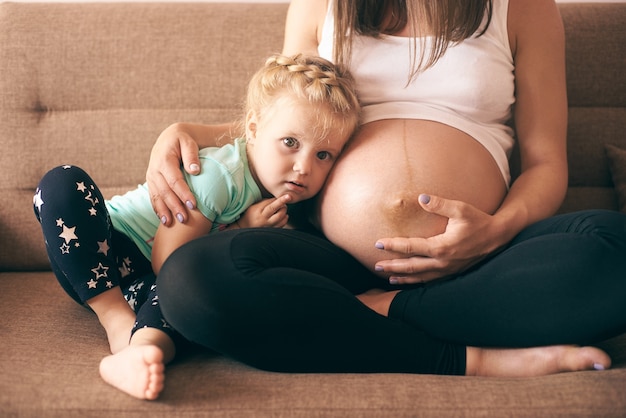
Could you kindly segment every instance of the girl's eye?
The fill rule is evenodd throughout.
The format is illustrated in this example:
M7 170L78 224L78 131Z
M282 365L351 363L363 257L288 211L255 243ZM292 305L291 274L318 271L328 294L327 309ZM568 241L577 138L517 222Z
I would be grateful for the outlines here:
M325 151L322 151L317 153L317 158L321 160L326 160L331 158L331 156L329 152Z
M297 139L290 137L286 137L288 138L283 138L283 142L287 147L292 148L298 147L299 143Z

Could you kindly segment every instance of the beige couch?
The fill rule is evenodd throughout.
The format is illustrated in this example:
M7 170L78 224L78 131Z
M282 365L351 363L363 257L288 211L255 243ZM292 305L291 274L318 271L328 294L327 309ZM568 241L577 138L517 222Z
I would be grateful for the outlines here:
M267 55L280 50L287 4L147 3L71 4L0 3L0 417L202 417L326 416L341 417L497 416L626 417L626 335L601 344L614 357L614 369L602 372L583 372L528 379L509 379L390 374L283 374L258 371L205 350L193 349L182 355L167 371L167 387L158 402L138 401L101 382L96 365L107 352L107 341L94 316L66 296L49 270L41 235L31 208L34 188L46 170L61 163L78 164L90 172L108 196L142 183L151 146L161 130L174 121L225 122L238 115L238 104L248 77ZM595 207L618 209L619 190L619 162L610 171L604 143L626 148L626 67L623 48L626 43L626 4L575 4L560 4L567 33L568 81L570 104L569 156L571 169L569 194L562 210Z

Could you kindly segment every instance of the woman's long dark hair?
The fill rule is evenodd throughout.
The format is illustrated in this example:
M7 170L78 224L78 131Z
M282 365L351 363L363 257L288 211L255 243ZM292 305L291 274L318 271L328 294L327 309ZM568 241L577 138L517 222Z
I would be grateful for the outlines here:
M433 65L446 51L449 46L462 41L474 35L479 36L486 30L491 20L493 4L493 0L332 0L334 4L335 27L334 52L334 61L343 65L348 64L354 35L377 37L386 34L394 34L409 25L412 47L411 57L412 67L410 79L419 72ZM432 37L433 40L429 54L423 49L426 37ZM486 25L482 28L480 27L486 14L487 18ZM416 54L419 41L422 53Z

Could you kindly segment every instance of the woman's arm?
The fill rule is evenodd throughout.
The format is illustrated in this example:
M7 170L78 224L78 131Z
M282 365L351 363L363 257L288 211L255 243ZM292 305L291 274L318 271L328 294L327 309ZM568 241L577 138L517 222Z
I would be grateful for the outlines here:
M157 215L165 225L171 225L175 216L181 222L185 222L190 214L188 210L196 207L195 198L184 180L180 167L181 163L189 174L196 175L200 173L200 165L198 157L198 147L203 147L223 145L221 138L230 138L229 132L235 128L233 123L218 125L206 125L182 123L172 124L162 132L152 149L146 175L147 185L150 193L152 205Z
M234 124L230 123L221 125L200 125L181 123L176 123L164 130L157 140L152 150L146 175L147 184L150 194L153 208L163 224L170 226L176 217L181 222L186 222L192 209L196 206L196 201L184 180L180 168L181 163L188 173L194 175L199 173L198 148L203 147L221 145L217 140L234 128ZM317 54L318 41L327 6L327 0L291 0L286 21L283 53L290 55L300 53Z
M509 232L507 241L528 225L552 215L561 205L567 189L568 175L566 148L567 114L567 100L565 66L565 42L562 21L557 7L553 0L515 0L510 0L509 29L516 70L516 92L515 123L521 158L521 174L513 184L509 193L496 215Z
M284 42L282 54L287 55L294 55L300 53L311 55L317 55L319 42L328 4L328 0L291 0L286 20Z
M376 264L386 271L399 273L390 280L400 283L422 282L446 276L466 269L503 246L528 225L552 215L562 203L567 187L566 135L567 121L567 107L565 69L564 34L561 17L553 0L509 0L509 37L515 62L516 92L515 121L521 156L522 170L499 209L491 216L463 202L449 200L434 196L419 199L424 210L450 218L444 234L425 239L411 238L382 238L377 245L387 250L398 251L411 256L411 258L382 261Z
M170 226L160 225L156 232L151 257L152 267L155 274L158 274L163 264L169 255L182 245L196 238L198 238L209 233L213 223L205 217L201 212L197 210L189 211L188 221L184 223L176 222Z

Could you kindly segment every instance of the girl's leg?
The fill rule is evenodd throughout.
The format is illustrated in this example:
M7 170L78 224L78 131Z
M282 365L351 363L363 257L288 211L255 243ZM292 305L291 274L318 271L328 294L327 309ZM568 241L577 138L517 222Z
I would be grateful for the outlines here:
M391 317L410 324L438 338L467 345L517 347L556 344L589 344L626 332L626 215L608 211L586 211L554 217L531 226L517 236L506 249L486 262L457 278L401 292L395 296L390 308Z
M116 351L127 345L131 329L135 320L135 314L123 296L120 286L132 281L135 275L143 273L146 268L151 269L148 261L135 249L139 256L132 255L133 267L128 265L131 259L127 250L134 247L126 237L112 229L103 197L93 181L84 171L77 167L63 166L49 171L41 180L34 199L35 213L41 225L49 258L55 274L61 285L71 297L80 303L86 304L96 313L108 336L112 351ZM136 274L130 274L132 269Z
M164 319L161 313L158 296L156 290L156 284L150 284L150 279L146 278L137 286L130 287L149 286L149 290L137 313L137 321L133 330L129 345L120 351L103 359L100 364L100 374L105 381L115 387L127 393L140 399L155 400L164 388L164 377L165 365L174 359L177 344L181 342L182 338Z

